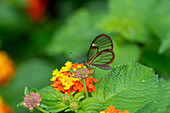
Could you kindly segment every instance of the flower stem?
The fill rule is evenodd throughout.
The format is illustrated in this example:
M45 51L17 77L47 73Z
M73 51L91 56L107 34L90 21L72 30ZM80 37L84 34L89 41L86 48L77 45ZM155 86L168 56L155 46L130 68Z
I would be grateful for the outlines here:
M85 82L85 78L83 78L82 81L83 81L83 85L85 90L86 98L88 98L88 93Z
M50 113L45 110L39 107L37 107L35 108L44 113Z

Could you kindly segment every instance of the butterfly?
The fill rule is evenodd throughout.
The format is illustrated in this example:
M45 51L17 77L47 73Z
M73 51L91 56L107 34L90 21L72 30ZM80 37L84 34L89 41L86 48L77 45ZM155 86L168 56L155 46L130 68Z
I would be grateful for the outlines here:
M111 64L114 61L115 57L115 55L113 51L113 43L111 39L108 35L104 34L101 34L95 38L91 44L90 48L88 52L87 61L84 61L84 65L85 64L89 67L95 66L102 69L106 70L110 70L113 68L107 65Z

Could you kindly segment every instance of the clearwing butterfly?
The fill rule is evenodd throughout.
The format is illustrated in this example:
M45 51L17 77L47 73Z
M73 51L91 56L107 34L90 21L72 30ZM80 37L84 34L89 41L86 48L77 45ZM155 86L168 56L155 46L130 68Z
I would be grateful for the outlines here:
M115 57L115 55L113 51L113 43L111 39L108 35L104 34L101 34L95 38L91 44L90 48L88 52L87 61L83 62L89 67L96 66L96 67L106 70L110 70L113 68L107 65L111 64L114 61Z

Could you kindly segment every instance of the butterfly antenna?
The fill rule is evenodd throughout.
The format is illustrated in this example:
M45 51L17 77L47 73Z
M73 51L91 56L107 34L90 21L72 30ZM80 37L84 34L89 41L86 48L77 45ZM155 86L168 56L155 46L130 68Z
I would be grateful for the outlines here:
M83 61L85 61L71 52L68 52L77 58Z

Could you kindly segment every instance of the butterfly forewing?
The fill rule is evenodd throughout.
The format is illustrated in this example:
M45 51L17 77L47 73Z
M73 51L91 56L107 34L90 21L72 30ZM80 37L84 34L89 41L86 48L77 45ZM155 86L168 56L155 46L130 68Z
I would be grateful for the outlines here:
M113 50L113 44L111 39L108 35L104 34L100 34L102 35L97 36L93 41L90 47L88 54L87 61L88 61L98 53L104 50Z

